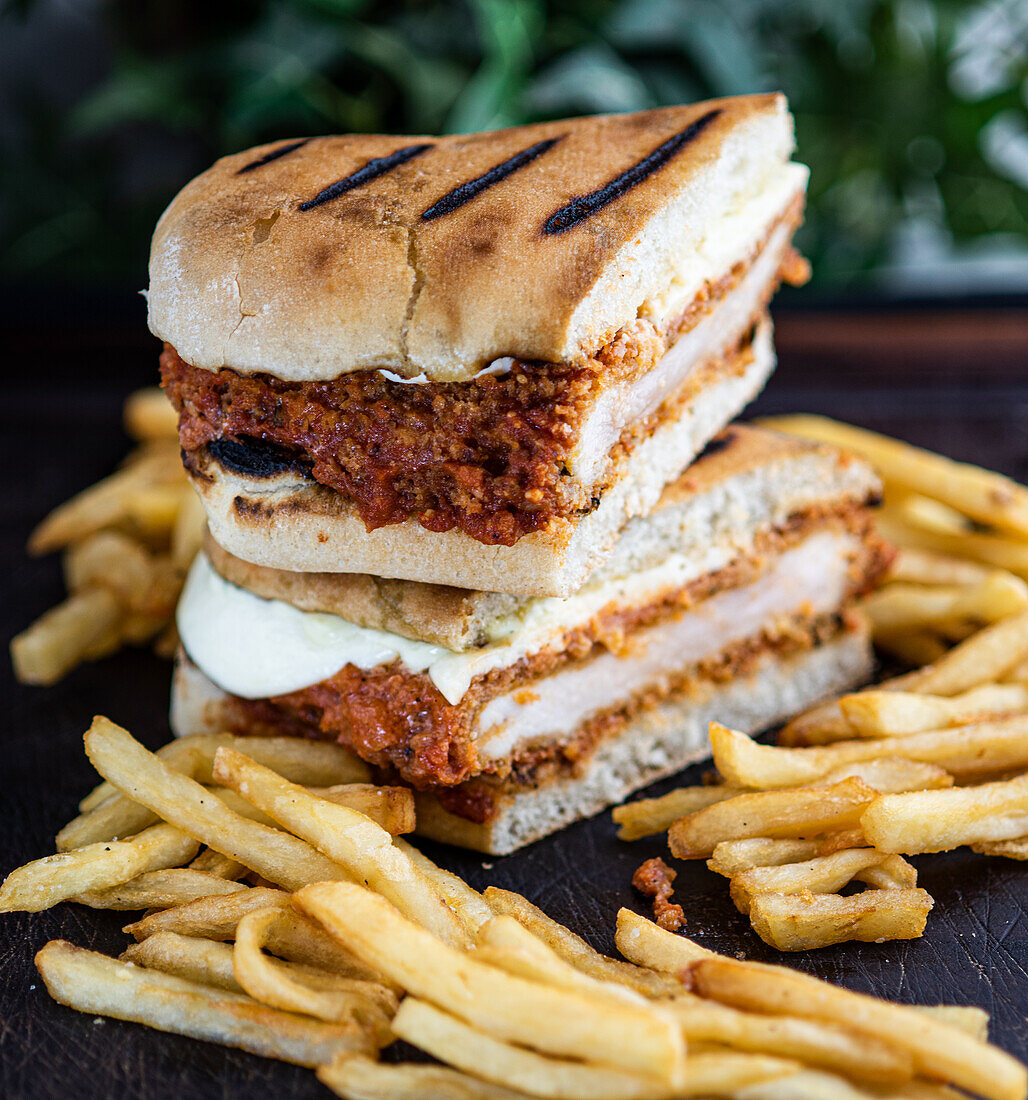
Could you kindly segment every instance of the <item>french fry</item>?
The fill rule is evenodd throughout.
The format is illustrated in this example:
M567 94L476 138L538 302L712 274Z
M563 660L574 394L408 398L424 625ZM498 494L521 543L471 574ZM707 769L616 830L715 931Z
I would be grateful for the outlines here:
M288 961L329 971L341 977L380 982L379 975L361 963L318 925L290 908L290 894L274 889L255 887L233 895L202 898L175 908L150 914L122 930L141 942L154 935L169 932L185 936L221 941L233 940L240 920L248 913L271 906L283 910L283 920L272 929L267 944L268 951Z
M125 795L193 836L196 840L249 867L264 878L292 890L311 882L347 877L348 872L319 853L315 848L294 836L243 818L229 809L213 793L189 777L173 770L160 758L144 749L129 733L103 717L97 717L85 735L86 752L97 771L121 789Z
M419 850L399 837L395 837L393 843L431 882L453 911L460 915L470 930L474 932L493 916L493 912L481 894L468 885L462 878L439 867Z
M469 947L474 940L462 918L451 909L426 875L405 854L393 845L390 833L359 812L315 796L233 749L220 748L215 758L214 777L313 846L357 880L367 882L407 916L421 924L449 944Z
M966 723L988 715L1028 711L1028 688L1021 684L986 684L954 696L941 696L910 692L865 691L845 696L839 701L840 708L858 736L879 738L909 734Z
M566 962L580 971L600 981L617 983L650 997L657 997L680 990L680 984L646 968L603 955L566 927L548 916L541 910L519 894L489 886L482 895L494 915L510 915L537 937Z
M213 768L215 753L222 746L237 748L291 781L308 786L319 787L367 782L370 778L370 767L344 747L335 743L299 737L240 737L228 734L196 734L175 739L157 750L156 755L168 765L205 784L213 783ZM118 793L113 785L103 781L78 804L84 814Z
M1016 538L969 532L959 534L928 531L896 515L881 515L876 523L880 534L890 542L910 548L957 557L962 557L1008 571L1028 580L1028 543Z
M983 629L955 647L933 664L891 681L889 687L947 696L957 695L983 684L1001 680L1004 673L1028 657L1028 613L1022 612Z
M862 455L872 462L884 479L941 502L982 523L1022 536L1028 536L1028 489L1007 477L966 463L961 463L876 433L816 416L795 415L768 419L762 422L778 430L835 445Z
M170 932L158 932L128 947L120 956L123 960L190 980L239 993L246 992L237 980L234 965L234 946L223 942ZM273 975L282 975L289 981L306 983L308 988L358 995L377 1008L376 1025L394 1015L398 1004L396 994L379 983L363 979L353 979L319 968L266 956L263 962ZM384 1032L379 1032L379 1039L386 1037Z
M830 785L850 777L858 778L881 793L897 793L909 790L934 789L952 786L954 781L952 776L938 765L899 757L882 757L866 760L853 761L827 773L819 780L818 785Z
M1028 716L1014 716L984 722L890 738L838 742L828 745L793 748L775 747L757 744L745 735L711 724L711 741L718 768L735 782L747 781L748 785L769 790L816 783L836 768L877 757L900 757L935 764L955 775L965 779L1028 766ZM761 829L757 835L768 835Z
M190 484L183 488L177 513L171 534L169 551L171 560L177 569L183 574L187 572L193 560L201 549L206 528L206 516L200 497Z
M122 910L164 909L190 902L202 897L237 893L247 889L246 885L217 876L188 868L174 868L166 870L157 870L143 873L119 885L77 894L72 900L92 908Z
M394 1031L401 1037L468 1073L484 1077L495 1083L503 1082L531 1095L576 1100L611 1100L632 1097L654 1097L729 1096L746 1085L796 1072L797 1064L783 1059L733 1053L701 1054L690 1056L686 1080L672 1092L665 1083L587 1063L563 1061L509 1045L482 1032L426 1002L413 998L405 999L394 1023Z
M1028 585L1019 577L1001 571L990 575L987 579L974 586L940 586L929 588L903 582L894 582L879 589L862 602L862 609L870 617L875 633L900 634L917 630L941 628L967 620L980 623L994 623L1022 611L1028 604Z
M62 829L55 840L60 851L133 833L156 821L158 817L145 807L123 796L113 796L107 801L79 816ZM407 788L383 787L357 783L309 788L311 793L339 805L348 806L365 814L388 831L411 832L414 826L414 803L412 794ZM272 819L230 789L224 788L207 788L236 814L268 826L276 825ZM191 750L184 755L176 756L173 766L184 775L209 771L201 753Z
M966 1100L965 1095L942 1085L937 1085L920 1080L908 1081L897 1091L887 1088L866 1089L857 1087L850 1080L820 1070L806 1069L792 1076L764 1083L739 1091L733 1100Z
M68 588L73 591L103 588L112 592L125 610L162 624L172 617L182 586L182 575L166 556L155 555L136 540L120 532L106 530L98 532L70 548L64 560L65 577Z
M409 996L403 1002L392 1024L395 1034L439 1059L467 1073L538 1096L570 1100L626 1100L630 1098L661 1098L686 1095L680 1089L673 1092L666 1082L641 1074L634 1074L600 1065L561 1060L511 1045L469 1025L429 1003Z
M369 1053L374 1046L366 1031L354 1024L332 1024L274 1010L241 996L113 959L60 941L51 941L36 956L37 967L53 1000L82 1012L138 1022L157 1029L238 1048L259 1055L306 1066L318 1066L347 1051Z
M682 1027L690 1044L707 1041L754 1053L771 1053L809 1065L827 1067L850 1078L881 1084L894 1084L909 1081L913 1073L913 1061L910 1055L876 1039L833 1025L794 1017L757 1015L689 995L683 995L671 1002L671 1008Z
M344 806L363 814L393 836L413 832L415 825L415 807L413 793L409 788L393 786L380 786L353 783L323 787L308 788L310 794L340 806Z
M170 825L160 823L127 840L94 845L42 858L11 871L0 887L0 912L22 911L38 912L82 893L104 889L121 884L145 872L176 866L186 862L196 854L198 845L189 835Z
M864 808L872 802L878 793L857 778L850 778L828 787L808 788L785 791L760 791L715 804L685 817L674 823L669 832L669 842L672 853L676 858L709 858L719 843L748 837L793 838L811 837L824 832L856 825ZM807 752L815 750L769 750L773 752Z
M44 685L54 684L83 660L99 658L116 649L119 643L118 626L123 614L115 596L107 590L94 589L72 594L60 604L45 613L10 642L10 654L16 677L22 683Z
M178 447L170 443L150 446L131 463L55 508L33 531L28 542L29 552L34 555L43 555L80 541L103 528L116 527L128 520L133 509L138 506L138 495L154 488L181 485L183 477Z
M613 808L612 818L620 827L617 834L619 839L629 841L666 831L674 821L685 815L744 792L744 790L723 785L709 785L677 788L660 797L638 800Z
M972 850L981 854L993 856L998 856L1021 861L1028 860L1028 835L996 841L982 841L971 844Z
M274 931L282 922L286 911L270 908L249 913L240 920L232 953L233 974L244 991L258 1001L276 1008L308 1015L331 1022L354 1021L367 1029L382 1047L391 1041L389 1022L397 1007L395 995L385 988L369 982L358 982L325 972L291 969L285 964L264 954L263 948L274 940ZM383 997L388 998L389 1012L384 1007Z
M900 486L886 484L883 511L893 514L903 521L926 531L960 535L971 530L971 523L966 516L950 506L939 501L915 492L904 491Z
M919 1005L911 1007L917 1012L928 1015L940 1022L959 1029L976 1038L983 1043L988 1041L988 1032L989 1016L986 1011L976 1006L952 1005Z
M475 958L527 979L601 998L607 998L634 1003L645 1003L644 996L618 983L600 980L584 973L565 961L551 948L511 916L497 915L478 929L478 946L474 954Z
M387 900L360 887L342 883L319 883L298 891L293 902L376 971L403 985L413 996L426 998L503 1040L525 1044L546 1053L591 1059L616 1069L656 1077L672 1086L683 1078L684 1048L679 1030L665 1014L639 1005L610 1005L565 990L541 986L475 961L404 917Z
M913 889L917 883L917 870L899 855L891 854L878 865L863 869L854 875L855 880L863 882L878 889L888 890L893 889Z
M731 877L730 888L731 898L741 913L749 914L755 898L759 895L768 893L783 894L813 893L820 894L835 894L851 881L859 873L879 865L885 861L888 855L871 848L845 850L799 862L778 866L755 867L737 872Z
M764 837L754 837L745 839L724 841L716 845L707 864L710 870L729 878L752 868L773 867L797 863L814 858L820 854L818 841L814 839L775 839Z
M253 887L230 895L220 896L207 896L171 909L149 914L123 928L124 932L139 941L162 932L173 932L177 934L221 941L233 939L238 922L246 913L272 906L287 909L290 905L290 896L286 891L262 887Z
M384 1064L360 1055L336 1057L329 1065L319 1067L316 1072L319 1080L345 1100L423 1100L427 1097L437 1100L526 1100L527 1094L487 1082L444 1066L412 1063Z
M668 932L649 920L624 907L617 914L615 941L618 949L625 958L638 966L677 976L695 962L707 958L720 958L717 954L685 937ZM684 988L679 981L675 981L679 992Z
M984 581L990 573L989 567L963 558L906 547L900 547L885 577L885 581L901 581L923 585L973 585Z
M126 398L122 413L124 426L127 433L138 442L144 442L152 440L178 440L178 415L163 390L156 386L135 390Z
M1004 675L1028 659L1028 614L1021 613L979 631L947 652L930 665L877 685L877 691L911 691L954 697L980 685L1003 680ZM818 705L788 722L779 735L779 745L819 744L854 737L854 730L841 711L838 700L832 700ZM1025 573L1028 577L1028 546L1026 546Z
M864 848L869 846L860 828L857 826L850 828L831 832L824 834L817 839L817 855L829 855L839 851L855 848Z
M913 1055L917 1072L994 1100L1022 1100L1028 1090L1028 1071L1011 1056L930 1015L831 985L781 967L772 967L720 958L705 958L690 965L691 985L703 996L750 1011L811 1018L859 1030Z
M120 956L121 960L176 976L186 980L240 994L246 993L233 975L233 946L222 942L170 932L159 932L137 943L130 944Z
M1008 840L1028 835L1028 773L1010 780L942 791L913 792L883 796L870 805L861 818L861 826L870 843L884 851L909 854L944 851L963 845Z
M189 865L189 869L228 880L237 880L241 878L247 873L247 869L240 863L208 848L204 848Z
M753 896L749 911L752 926L763 941L781 951L804 951L852 940L871 942L919 938L923 934L928 914L934 901L924 889L875 890L845 897L830 893L810 894L764 893Z

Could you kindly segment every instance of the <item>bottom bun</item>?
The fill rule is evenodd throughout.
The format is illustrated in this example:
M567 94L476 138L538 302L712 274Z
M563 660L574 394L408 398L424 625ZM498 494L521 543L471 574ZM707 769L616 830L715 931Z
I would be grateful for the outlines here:
M623 801L628 795L709 755L708 725L712 720L751 734L764 730L829 696L866 682L872 671L872 657L867 627L861 623L817 646L784 660L768 653L752 674L724 683L710 683L704 697L668 701L644 713L618 735L601 744L577 775L501 796L497 815L483 825L445 811L431 792L417 792L417 832L429 838L494 855L506 855L561 828ZM171 724L176 735L223 731L223 707L228 697L188 660L178 660L172 691ZM254 729L254 734L274 732Z

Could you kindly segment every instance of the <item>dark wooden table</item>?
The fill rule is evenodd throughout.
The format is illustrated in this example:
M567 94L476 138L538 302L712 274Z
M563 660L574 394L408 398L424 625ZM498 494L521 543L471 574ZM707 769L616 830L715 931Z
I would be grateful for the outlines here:
M926 307L916 310L783 312L779 320L780 370L754 412L817 411L873 427L1028 480L1028 321L1022 308L980 308L957 311ZM110 470L127 448L117 422L124 393L153 379L157 351L139 319L106 321L98 306L80 302L77 314L54 317L46 298L9 302L3 332L7 347L0 441L7 477L0 503L0 551L4 565L3 634L5 641L63 595L57 561L28 561L22 550L28 531L47 509ZM5 1100L180 1097L232 1099L267 1092L279 1099L327 1094L309 1072L115 1021L79 1015L50 1002L31 964L34 951L51 938L61 937L114 954L124 946L123 916L65 905L41 915L0 915L0 1094ZM912 1003L950 1002L983 1006L991 1015L993 1040L1022 1057L1028 1050L1028 866L961 851L917 859L921 883L937 899L924 939L905 943L847 944L785 959L798 968L849 987ZM126 652L79 670L51 690L20 687L3 661L4 706L0 750L0 873L52 850L54 835L95 780L82 752L81 736L93 713L106 713L153 747L167 740L168 665L143 652ZM611 951L615 911L623 905L647 911L628 883L641 860L665 851L660 839L622 845L605 813L505 859L489 859L428 845L431 855L481 888L491 883L520 891L605 951ZM760 942L730 902L724 881L695 863L680 865L678 892L688 918L687 933L716 950L762 960L783 959Z

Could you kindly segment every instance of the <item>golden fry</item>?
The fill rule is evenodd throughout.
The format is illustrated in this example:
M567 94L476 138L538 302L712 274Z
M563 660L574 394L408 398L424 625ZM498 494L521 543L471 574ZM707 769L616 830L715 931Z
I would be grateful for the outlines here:
M390 833L358 811L320 799L233 749L220 748L215 758L214 777L319 850L357 881L365 881L410 917L450 944L469 947L474 940L462 918L451 909L429 879L393 842Z
M944 851L963 845L1008 840L1028 835L1028 773L1011 780L947 790L916 792L883 796L870 805L862 817L861 826L870 843L884 851L910 854Z
M684 1050L680 1032L666 1015L642 1005L617 1005L594 1001L566 990L541 986L475 961L472 957L448 945L402 915L385 899L351 883L318 883L297 892L294 902L369 966L404 986L413 996L427 998L499 1038L528 1045L551 1054L592 1059L621 1070L654 1076L670 1084L680 1081L684 1064Z
M1023 537L1028 536L1028 489L1003 475L968 464L961 463L876 433L818 416L794 415L768 419L762 423L779 430L852 450L868 459L887 482L894 483L941 502L982 523L1008 531Z
M845 897L831 893L809 894L763 893L753 897L749 912L752 926L762 940L781 951L805 951L848 941L876 942L918 938L923 935L928 913L933 905L933 899L922 889L871 890Z
M724 841L716 845L707 864L710 870L729 878L751 868L772 867L796 863L811 859L820 854L818 841L813 839L775 839L764 837L754 837L745 839Z
M762 894L835 894L851 881L859 873L879 865L887 859L887 854L871 848L843 850L804 861L778 866L763 866L741 871L731 877L730 890L733 902L742 913L749 914L755 898Z
M678 858L709 858L717 845L724 841L756 837L803 838L856 825L864 808L873 801L877 793L857 778L850 778L828 787L808 788L785 791L763 791L741 795L698 811L675 822L668 833L671 852ZM801 752L814 750L769 750L769 751Z
M250 868L268 880L294 890L309 882L345 877L349 873L298 838L241 817L229 809L208 789L172 768L137 742L129 733L103 717L97 717L85 736L86 752L96 769L133 799L203 843Z
M612 812L613 821L619 825L618 839L629 841L666 831L675 820L687 814L744 792L743 789L720 785L677 788L660 797L639 800L616 807Z
M396 1035L462 1071L539 1096L568 1100L652 1100L688 1095L680 1088L672 1090L667 1082L645 1075L614 1069L604 1065L562 1060L509 1044L468 1024L425 1001L407 996L392 1024Z
M158 824L127 840L97 844L39 859L12 871L0 887L0 912L21 911L38 912L82 893L106 889L123 883L145 872L179 866L192 858L198 849L196 841L170 824Z
M615 982L648 996L657 997L680 990L680 984L648 969L602 955L569 929L551 918L521 895L494 887L488 887L482 895L494 914L511 916L549 947L562 959L583 973L604 982Z
M699 960L690 967L693 987L703 996L750 1011L805 1017L853 1028L914 1055L916 1071L994 1100L1022 1100L1028 1090L1028 1071L1012 1057L937 1018L913 1009L846 990L784 968L747 963L716 957Z
M247 889L246 885L217 876L188 868L174 868L146 872L120 885L78 894L72 900L93 908L119 910L165 909L194 901L198 898L238 893Z
M384 1064L360 1055L339 1056L328 1065L317 1068L318 1079L339 1096L351 1100L424 1100L430 1096L433 1100L526 1100L527 1094L490 1083L441 1065L414 1063Z
M971 846L973 850L981 854L993 856L999 856L1015 860L1023 861L1028 860L1028 835L1003 840L974 842Z
M107 590L95 589L72 594L60 604L45 613L10 642L10 655L16 677L22 683L44 685L54 684L84 660L98 658L114 651L120 643L118 629L122 616L122 610L115 596Z
M387 1045L391 1040L389 1021L396 1008L396 998L389 990L371 983L342 978L327 972L300 971L266 955L262 949L275 942L274 932L283 922L285 911L274 907L245 914L238 924L232 958L235 978L244 991L256 1000L275 1008L296 1012L332 1022L355 1021L372 1033L379 1045ZM385 1011L383 998L387 998L391 1011Z
M747 736L715 725L711 726L711 739L717 767L735 782L766 789L780 789L821 782L828 773L849 764L881 757L904 758L937 765L948 772L965 779L1028 766L1028 716L1013 716L990 721L896 737L839 742L829 745L794 748L773 747L755 743Z
M355 1025L330 1024L268 1008L242 996L113 959L60 941L51 941L36 956L37 967L53 1000L82 1012L138 1022L157 1029L238 1048L258 1055L307 1066L321 1065L341 1053L355 1051L368 1054L374 1047L366 1031Z
M840 707L858 736L878 738L903 735L968 723L987 716L1028 711L1028 688L1020 684L986 684L954 696L940 696L923 693L879 691L870 690L845 696L839 701Z
M136 390L129 395L123 406L123 423L127 434L139 442L168 439L178 441L178 415L163 390L156 386Z

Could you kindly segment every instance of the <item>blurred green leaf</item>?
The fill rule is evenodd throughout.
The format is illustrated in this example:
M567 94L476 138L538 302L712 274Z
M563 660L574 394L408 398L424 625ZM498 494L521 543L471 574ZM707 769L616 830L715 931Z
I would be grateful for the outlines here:
M2 64L7 41L46 42L61 8L41 0L4 0L0 13L0 96L15 106L0 134L0 271L10 277L119 279L141 284L151 226L176 189L218 155L278 138L347 131L423 133L465 131L597 111L618 111L777 87L787 92L795 115L800 158L812 166L808 216L800 236L821 286L849 285L879 271L895 273L909 256L940 256L951 267L972 254L976 271L985 270L993 251L1008 269L1028 246L1028 194L1024 188L1028 114L1028 4L1023 0L219 0L101 0L110 55L108 74L71 103L61 100L61 80L46 65Z

